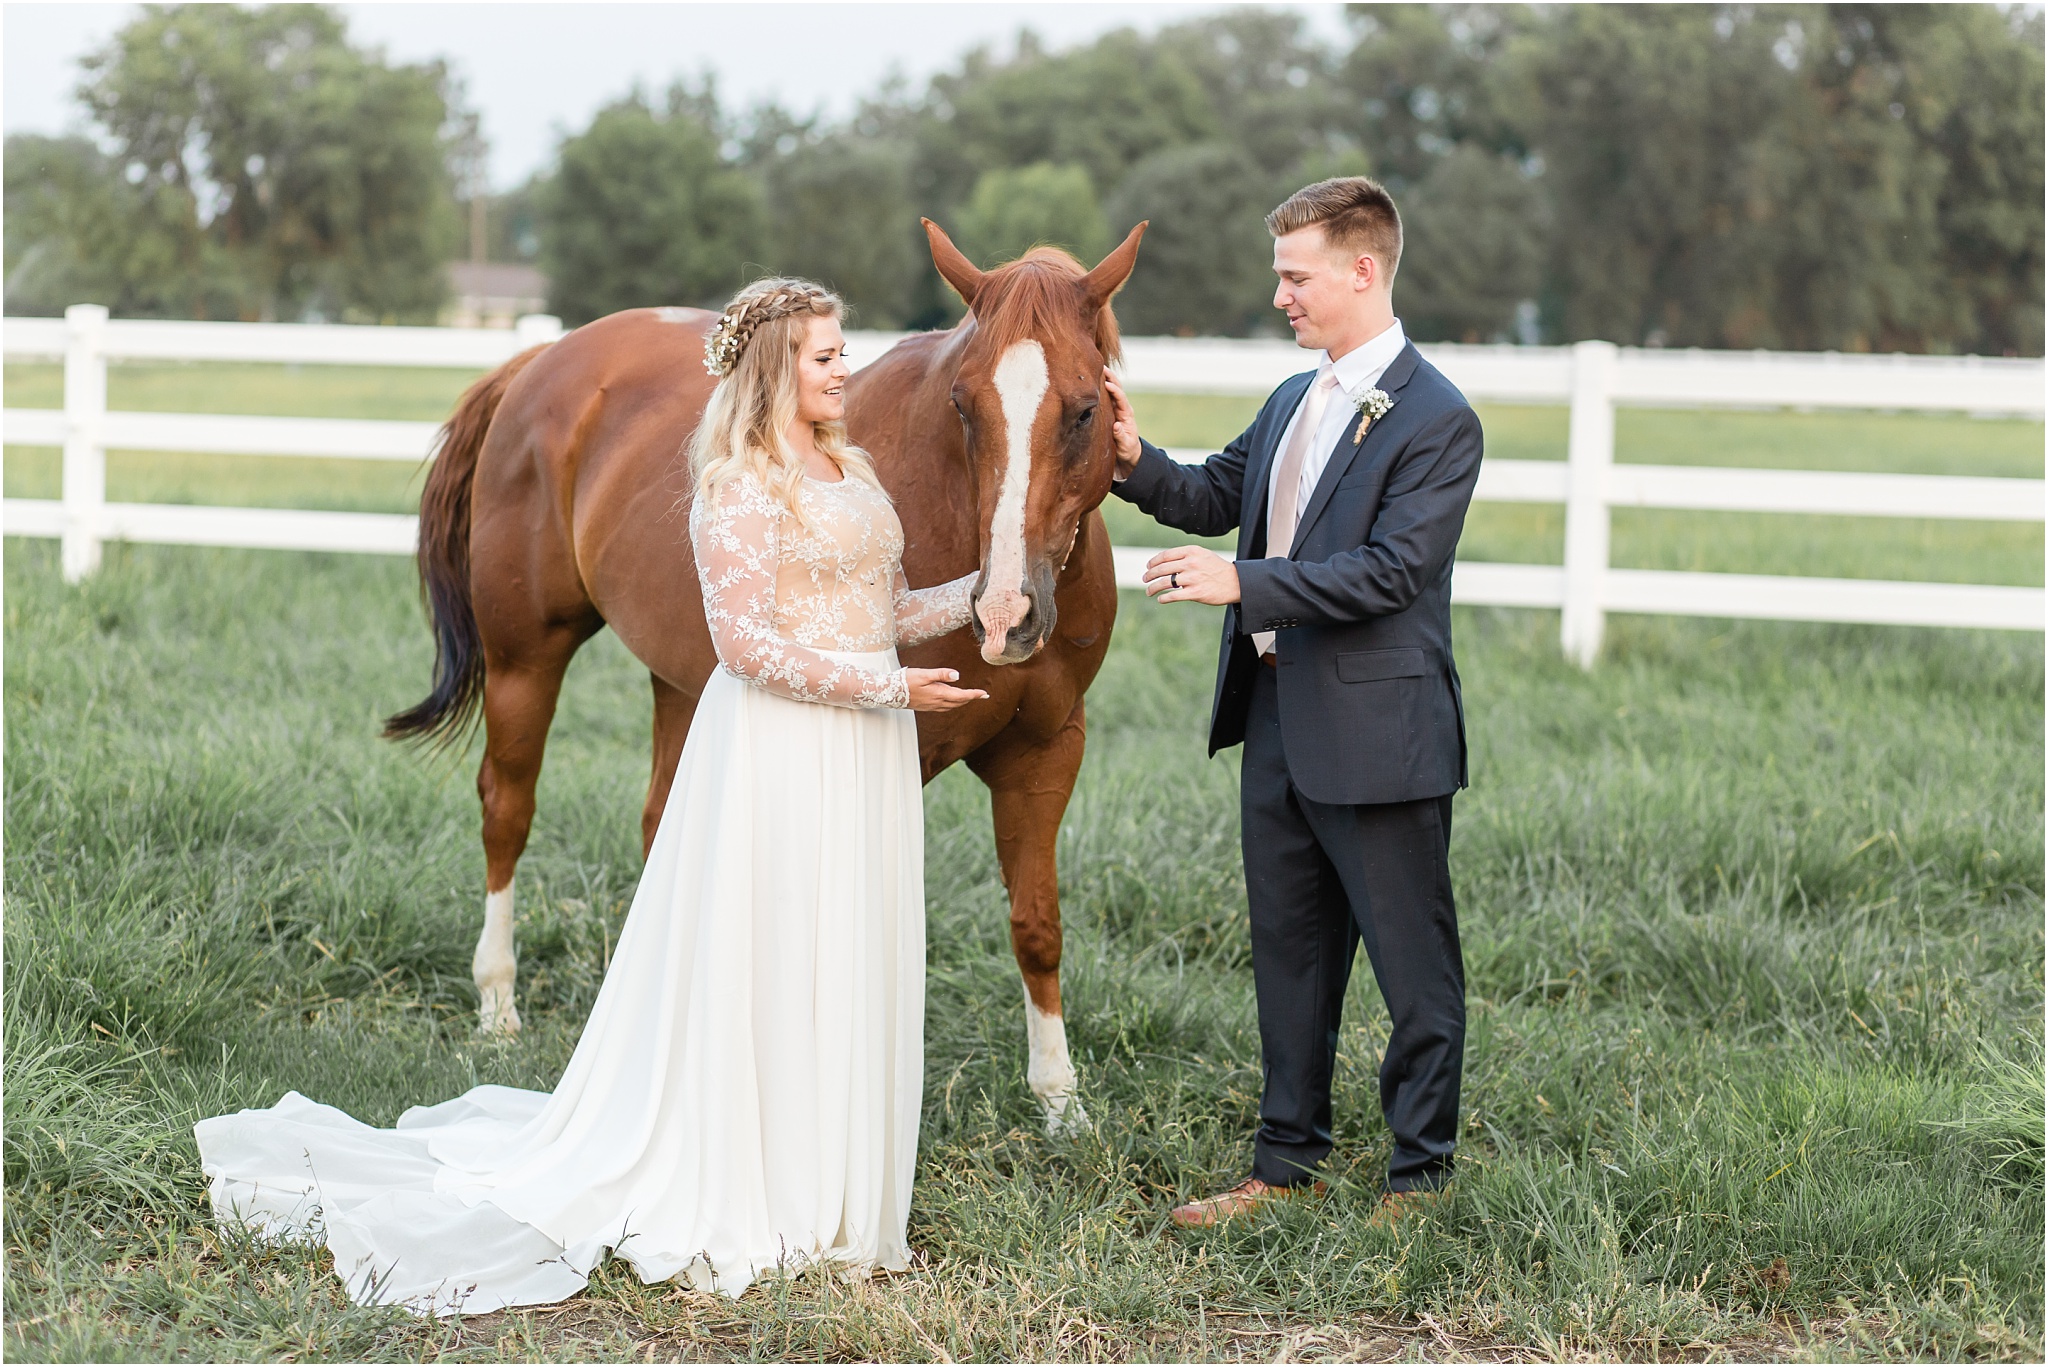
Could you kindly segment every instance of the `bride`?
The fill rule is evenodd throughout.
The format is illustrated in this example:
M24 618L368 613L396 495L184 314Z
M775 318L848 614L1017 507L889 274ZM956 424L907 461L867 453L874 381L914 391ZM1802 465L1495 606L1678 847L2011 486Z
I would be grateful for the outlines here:
M442 1314L556 1301L576 1293L608 1249L649 1282L678 1277L736 1296L758 1277L818 1262L854 1272L907 1267L906 1231L921 1101L924 940L921 780L913 710L949 710L988 695L956 686L956 671L899 667L894 649L966 625L973 576L913 592L901 571L902 529L866 455L845 441L840 301L810 282L771 278L740 292L706 337L706 367L721 378L692 442L692 544L720 667L705 686L641 880L584 1033L553 1093L486 1085L377 1129L291 1091L275 1107L205 1120L195 1128L216 1217L269 1235L322 1238L354 1299Z

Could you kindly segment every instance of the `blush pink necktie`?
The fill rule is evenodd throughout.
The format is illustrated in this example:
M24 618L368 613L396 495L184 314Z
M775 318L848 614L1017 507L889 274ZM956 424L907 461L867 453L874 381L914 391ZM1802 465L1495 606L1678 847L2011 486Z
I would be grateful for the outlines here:
M1267 539L1268 558L1287 558L1298 523L1301 474L1308 452L1313 448L1328 404L1339 385L1332 365L1326 361L1304 400L1287 447L1273 474L1271 514ZM1262 656L1273 651L1275 632L1255 632L1252 638L1257 652Z

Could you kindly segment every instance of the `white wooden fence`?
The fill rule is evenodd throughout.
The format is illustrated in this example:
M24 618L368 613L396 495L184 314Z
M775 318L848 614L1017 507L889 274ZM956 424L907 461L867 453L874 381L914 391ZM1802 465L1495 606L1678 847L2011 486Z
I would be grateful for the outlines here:
M1474 400L1570 404L1567 461L1486 460L1476 499L1565 505L1565 552L1562 566L1461 561L1454 572L1453 598L1461 603L1562 609L1562 646L1583 665L1596 658L1608 611L2028 630L2043 629L2044 591L2036 588L1617 569L1609 564L1610 509L1623 507L2042 522L2044 481L1621 464L1613 460L1615 405L1946 410L2007 417L2042 414L2044 369L2041 360L1635 350L1587 341L1567 348L1431 345L1423 352ZM63 359L64 408L0 413L7 445L60 446L64 452L61 500L6 499L0 508L5 534L62 538L62 574L73 582L94 572L106 539L285 549L411 553L416 519L405 515L111 503L104 498L106 449L420 461L431 452L435 423L107 411L108 360L283 362L485 369L562 332L556 318L523 317L515 331L109 320L103 307L79 304L59 319L4 319L0 343L7 359ZM1127 383L1137 391L1262 395L1304 365L1302 353L1284 341L1126 338ZM898 335L858 332L848 340L855 365L881 355ZM1117 548L1119 581L1133 585L1148 551Z

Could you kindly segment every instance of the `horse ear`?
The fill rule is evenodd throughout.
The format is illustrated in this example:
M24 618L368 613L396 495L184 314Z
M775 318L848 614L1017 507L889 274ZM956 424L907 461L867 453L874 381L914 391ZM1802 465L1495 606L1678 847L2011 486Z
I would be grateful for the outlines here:
M1150 221L1146 220L1138 223L1119 246L1102 259L1100 263L1083 278L1086 297L1091 311L1101 310L1124 284L1133 270L1140 241Z
M920 222L926 231L934 263L941 275L969 307L973 306L977 292L985 275L972 264L938 225L928 218L921 218Z

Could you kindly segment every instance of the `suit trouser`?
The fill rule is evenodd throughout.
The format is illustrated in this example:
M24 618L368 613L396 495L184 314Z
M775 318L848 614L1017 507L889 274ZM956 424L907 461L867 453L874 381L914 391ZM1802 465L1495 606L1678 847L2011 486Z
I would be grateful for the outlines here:
M1242 761L1242 837L1265 1081L1252 1175L1277 1186L1305 1180L1331 1149L1331 1090L1342 1005L1357 945L1363 940L1392 1024L1380 1071L1380 1103L1393 1140L1387 1187L1394 1191L1434 1188L1450 1174L1457 1131L1465 1018L1464 973L1447 858L1452 804L1450 795L1400 803L1340 805L1313 802L1294 789L1282 748L1276 679L1262 664L1252 687Z

